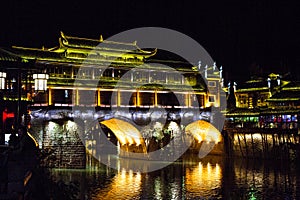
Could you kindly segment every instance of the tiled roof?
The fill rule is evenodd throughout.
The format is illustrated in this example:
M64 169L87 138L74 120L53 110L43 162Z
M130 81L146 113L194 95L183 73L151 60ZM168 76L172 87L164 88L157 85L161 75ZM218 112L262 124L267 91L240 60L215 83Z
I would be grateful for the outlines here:
M279 101L283 102L290 101L298 101L300 100L300 96L299 92L295 93L297 92L291 92L283 91L279 93L277 93L270 98L266 100L269 101L273 101L271 102Z
M276 102L295 101L299 101L300 99L300 83L298 82L291 82L288 84L280 90L279 90L270 98L266 101L271 101L273 102L278 101Z
M19 56L23 58L32 59L58 59L62 58L63 54L49 51L48 50L38 49L29 48L17 47L13 47L9 50L11 51Z
M20 57L13 53L4 49L0 48L0 61L2 61L15 62L20 60Z
M237 87L238 90L241 89L259 88L263 88L268 87L268 83L267 80L257 79L253 79L255 80L250 80L244 83L238 84Z
M70 36L66 36L65 34L61 32L61 36L60 41L61 45L62 45L68 48L79 48L93 50L97 50L116 51L137 54L148 54L152 55L156 53L155 49L151 51L145 51L141 49L137 46L136 42L129 43L123 42L118 42L106 40L101 39L97 40L93 39L82 38Z

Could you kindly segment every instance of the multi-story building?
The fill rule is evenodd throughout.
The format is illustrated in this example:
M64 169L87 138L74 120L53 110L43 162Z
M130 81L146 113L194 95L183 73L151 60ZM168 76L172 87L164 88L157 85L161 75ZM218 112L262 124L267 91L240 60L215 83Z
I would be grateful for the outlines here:
M2 97L0 106L2 115L6 117L1 127L1 131L9 130L13 125L17 125L23 122L22 117L29 109L32 124L31 129L41 148L56 148L55 152L57 159L55 166L75 165L81 167L85 166L82 161L85 152L78 137L83 134L89 135L89 131L99 130L99 122L92 128L89 124L85 124L90 129L84 131L73 119L81 119L85 123L86 117L95 119L105 117L108 112L112 116L115 108L130 111L124 115L138 124L148 123L147 118L152 113L157 114L170 120L180 121L185 118L192 119L186 123L199 120L200 115L194 115L192 111L209 113L207 109L213 107L219 110L225 109L221 102L225 99L225 95L222 91L223 80L222 71L218 69L215 63L210 66L201 66L201 62L197 63L188 63L183 59L176 57L172 54L158 49L142 49L137 46L137 42L128 42L104 40L101 35L98 40L68 36L61 32L59 39L58 46L53 48L30 48L14 46L0 49L0 85ZM93 132L85 143L89 146L97 145L95 137L99 134ZM205 137L197 137L199 144ZM61 149L64 149L64 157L61 159ZM133 143L132 138L126 138ZM213 142L211 137L208 142Z
M141 107L167 107L190 108L195 107L206 108L211 106L220 107L220 83L222 76L216 66L207 67L195 66L185 61L156 59L157 49L143 50L138 47L136 42L128 43L103 40L101 35L100 40L72 37L61 33L59 40L59 46L50 49L44 48L39 49L14 46L10 48L1 49L1 71L6 73L6 77L2 77L2 84L4 100L17 100L18 83L21 88L21 99L28 102L32 108L40 108L52 106L61 107L84 106L88 105L96 107ZM47 84L47 92L37 91L33 74L39 74ZM84 98L87 93L95 94L92 100ZM204 80L199 72L199 68L204 76ZM16 91L15 96L8 92ZM123 98L130 96L130 99ZM17 81L21 76L20 82ZM204 82L207 81L208 87Z
M256 77L241 84L234 84L233 88L234 98L235 107L230 110L226 114L231 125L234 125L240 127L256 127L279 128L298 128L300 95L299 97L299 83L278 74L271 73L266 77Z

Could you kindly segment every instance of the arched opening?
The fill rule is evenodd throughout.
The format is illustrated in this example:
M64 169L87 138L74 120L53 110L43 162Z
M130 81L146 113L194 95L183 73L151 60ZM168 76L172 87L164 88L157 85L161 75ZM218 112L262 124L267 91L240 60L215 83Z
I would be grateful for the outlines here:
M209 122L202 120L198 120L196 121L191 123L186 126L185 131L186 134L193 137L192 138L193 140L189 149L189 150L193 152L193 151L198 152L200 157L203 157L210 153L211 154L218 154L220 155L224 153L223 143L223 139L221 134L220 131L211 124Z
M191 123L186 126L185 130L187 134L191 134L195 139L198 143L205 142L209 143L212 142L216 144L222 141L222 136L218 129L216 128L211 124L210 123L203 120L198 120L196 121Z
M115 135L117 139L121 149L126 151L128 152L147 153L145 142L140 132L135 126L130 123L120 119L114 118L113 118L100 122L100 124L104 125Z

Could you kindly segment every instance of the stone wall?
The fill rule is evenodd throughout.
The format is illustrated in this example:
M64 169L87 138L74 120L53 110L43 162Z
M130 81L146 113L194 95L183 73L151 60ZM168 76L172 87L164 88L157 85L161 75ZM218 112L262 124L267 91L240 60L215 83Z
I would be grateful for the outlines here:
M65 119L67 120L51 121L43 121L37 120L32 122L32 126L30 130L31 133L38 138L38 142L43 153L42 165L47 167L54 168L67 168L78 169L85 168L86 164L86 149L80 137L83 131L83 127L82 127L73 121Z
M43 165L47 167L56 168L63 168L80 169L85 168L86 164L86 153L84 145L81 143L67 143L65 144L49 146L44 146L44 150L48 153L49 152L50 154L43 161Z

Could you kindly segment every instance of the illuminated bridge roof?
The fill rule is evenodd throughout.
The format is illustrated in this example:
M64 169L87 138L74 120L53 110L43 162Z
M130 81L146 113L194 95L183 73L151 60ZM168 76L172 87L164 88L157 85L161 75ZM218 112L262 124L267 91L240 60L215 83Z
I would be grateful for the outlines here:
M28 60L32 60L36 62L58 65L68 63L66 64L79 65L83 63L94 65L107 65L108 62L112 66L132 66L133 63L135 67L141 65L142 68L155 70L158 66L159 69L168 71L169 67L188 73L199 73L198 67L193 63L189 63L178 56L167 54L162 50L152 49L140 49L137 45L136 41L130 43L128 42L119 42L104 40L101 35L99 39L91 39L69 36L61 32L59 39L59 44L57 47L49 48L31 48L15 46L0 51L0 59L3 60L18 61L18 59ZM219 72L215 66L207 66L207 74L209 78L219 78ZM204 65L200 72L203 77L204 71ZM164 66L168 66L165 69Z
M37 66L56 65L60 65L64 67L72 66L79 67L84 63L87 67L104 66L108 65L117 68L127 68L138 67L144 70L159 70L163 72L168 72L171 68L184 73L184 74L199 75L199 71L197 66L175 56L174 55L166 54L161 50L153 49L140 49L135 42L128 43L103 40L103 38L95 39L91 39L68 36L61 32L59 39L59 46L52 48L31 48L14 46L5 50L3 48L0 52L0 60L10 60L16 63L23 62L29 62L30 65L25 65L31 67L32 67L32 64ZM203 70L205 69L203 65L200 72L203 77L197 78L197 85L193 85L193 89L198 92L201 92L205 90L205 81L203 80L204 74ZM219 72L215 65L207 67L208 77L220 78ZM104 81L106 87L114 87L116 81L111 80L109 81ZM182 91L185 90L185 86L181 85L174 85L174 89L180 87ZM49 80L49 84L53 83L57 84L57 78L53 80ZM155 85L156 90L160 88ZM61 84L66 84L64 80ZM68 85L73 83L69 81ZM129 83L128 87L132 87ZM147 87L151 88L151 84Z
M25 59L32 59L49 60L58 60L63 59L63 54L50 51L49 50L41 49L30 48L20 47L13 46L10 50L11 51L15 54Z
M105 62L118 62L123 64L141 62L146 58L155 55L157 50L155 49L151 50L142 50L137 46L136 42L130 43L119 42L103 40L102 37L98 40L67 36L61 32L61 35L59 39L59 46L52 48L30 48L14 46L10 48L5 52L0 53L1 59L12 60L16 57L20 57L24 59L40 61L46 61L53 62L81 64L83 62L94 64L101 64ZM16 59L13 61L17 61Z
M151 51L145 51L141 49L137 46L137 42L135 41L131 43L122 42L118 42L107 40L103 40L102 36L101 35L99 40L93 39L82 38L78 37L68 36L61 32L60 43L62 47L73 48L79 48L93 50L103 50L114 51L129 52L139 54L144 54L145 56L149 55L150 56L155 54L155 50Z
M0 61L13 62L15 62L20 61L20 57L4 49L1 49L0 47Z

